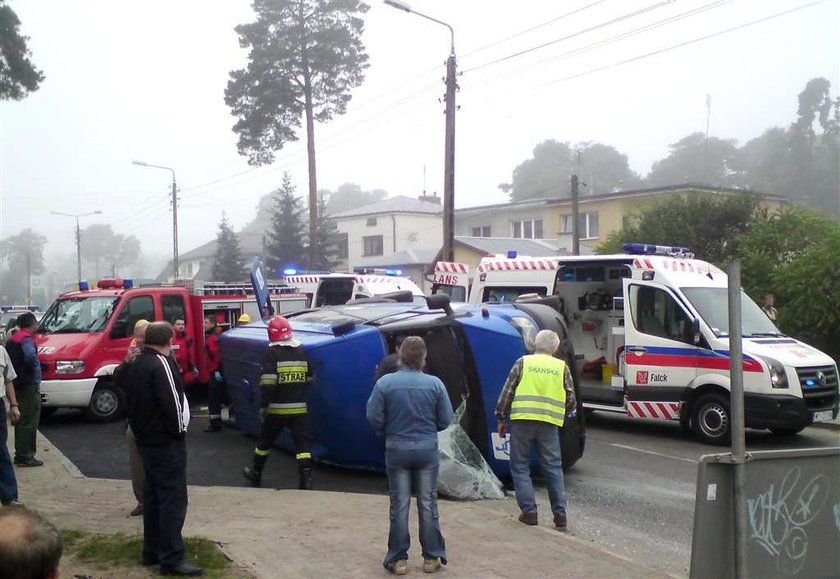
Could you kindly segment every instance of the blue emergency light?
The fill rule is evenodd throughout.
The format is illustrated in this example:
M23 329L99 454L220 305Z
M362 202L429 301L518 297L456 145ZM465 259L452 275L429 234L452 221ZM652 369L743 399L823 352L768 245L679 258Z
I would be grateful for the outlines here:
M289 276L298 274L298 270L293 268L287 268L282 271L283 275Z
M87 291L90 289L89 282L85 280L80 280L78 286L79 284L79 291Z
M123 288L126 289L131 289L134 285L134 283L132 279L123 279Z
M517 256L517 251L515 250L509 250L507 253L507 258L511 259L515 259Z
M691 253L690 248L675 246L666 246L650 244L630 243L626 243L622 245L622 249L625 253L635 255L686 255Z

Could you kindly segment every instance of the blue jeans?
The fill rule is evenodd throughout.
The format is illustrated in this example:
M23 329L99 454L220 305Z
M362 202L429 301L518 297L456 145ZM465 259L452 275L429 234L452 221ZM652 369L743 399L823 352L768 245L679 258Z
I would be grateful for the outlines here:
M18 491L14 469L12 465L11 457L8 451L8 431L7 414L5 400L0 397L0 499L3 503L7 503L18 500Z
M440 529L437 499L437 480L439 465L438 450L436 449L386 450L386 466L389 482L390 506L390 528L387 554L382 565L386 566L395 561L408 558L408 550L410 545L409 522L409 512L412 487L417 498L420 541L424 559L440 558L442 563L446 564L445 542Z
M514 420L509 422L511 435L510 454L510 468L515 490L516 499L522 513L537 513L537 507L534 494L534 489L530 474L530 460L532 444L536 444L539 463L545 475L551 508L554 515L566 514L566 505L560 441L558 427L545 422L528 420Z

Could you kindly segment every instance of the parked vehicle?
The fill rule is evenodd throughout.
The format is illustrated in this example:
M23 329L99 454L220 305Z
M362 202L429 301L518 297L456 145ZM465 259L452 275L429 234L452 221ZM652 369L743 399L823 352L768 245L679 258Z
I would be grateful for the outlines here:
M377 363L394 350L398 336L417 335L423 337L428 349L427 371L443 380L454 408L467 401L461 425L496 474L505 478L509 473L508 443L496 433L495 404L515 359L533 350L533 341L539 329L552 329L565 336L564 322L551 307L539 304L512 304L488 307L459 304L451 309L447 295L428 296L428 304L406 303L374 299L351 304L310 309L287 316L294 330L294 336L301 341L314 369L314 380L307 396L314 440L313 453L320 461L348 467L383 470L384 466L384 439L376 436L365 419L365 405L374 385L374 373ZM232 399L236 425L254 435L259 431L259 384L260 362L268 342L265 324L256 323L222 334L220 342L228 392ZM570 467L584 454L585 432L582 411L574 416L570 416L562 430L563 466ZM574 355L570 349L565 355L570 362Z
M422 304L424 296L423 291L411 280L395 273L385 273L385 270L361 270L353 273L321 273L284 275L283 281L309 297L309 307L318 307L344 304L352 300L386 296L398 292L408 291Z
M21 314L29 312L34 314L39 321L45 312L39 311L38 305L4 305L0 307L0 341L5 340L9 323L15 321Z
M712 444L728 444L730 437L729 333L726 274L712 264L691 258L687 249L628 244L626 254L497 260L479 265L479 274L471 293L471 302L533 300L550 295L566 320L570 337L582 369L580 386L585 408L591 411L619 412L633 418L678 420L700 440ZM808 425L837 417L840 404L837 366L829 356L780 332L743 290L741 296L746 426L784 434L797 433Z
M466 302L469 294L470 272L469 266L465 263L437 261L435 265L435 269L431 279L432 282L431 295L442 293L449 295L453 302Z
M124 392L111 381L112 372L123 359L131 342L134 325L139 319L171 321L178 316L185 319L187 333L195 350L192 357L198 368L197 382L208 383L210 378L205 360L203 318L211 315L222 330L232 327L241 314L247 313L256 319L261 315L250 284L229 284L209 283L199 288L160 285L135 287L131 280L103 279L98 282L96 289L86 289L62 294L47 310L36 331L36 341L43 372L41 387L42 406L46 408L69 407L82 409L89 420L98 422L116 419L122 415L125 402ZM294 289L278 285L271 290L271 303L278 312L286 312L305 307L305 297L296 293Z

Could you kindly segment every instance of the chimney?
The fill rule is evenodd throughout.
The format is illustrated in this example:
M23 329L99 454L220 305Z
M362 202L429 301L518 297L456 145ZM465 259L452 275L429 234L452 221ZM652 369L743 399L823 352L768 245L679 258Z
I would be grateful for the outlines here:
M418 197L419 200L423 202L432 203L439 205L441 204L441 200L435 192L433 195L427 195L424 190L423 194Z

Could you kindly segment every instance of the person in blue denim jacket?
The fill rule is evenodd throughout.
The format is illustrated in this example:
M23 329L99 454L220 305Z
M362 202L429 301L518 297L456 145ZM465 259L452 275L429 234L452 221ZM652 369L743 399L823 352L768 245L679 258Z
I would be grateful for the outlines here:
M412 486L417 498L420 540L424 562L423 570L428 573L434 572L447 563L444 539L440 529L437 499L437 480L439 465L437 433L449 426L453 419L453 410L446 389L439 378L422 373L426 356L426 346L421 337L410 336L403 341L399 351L399 371L381 377L376 383L367 404L367 419L374 429L385 436L386 466L389 482L390 506L390 528L387 553L382 565L393 574L402 575L407 572L407 562L410 539L408 525Z

